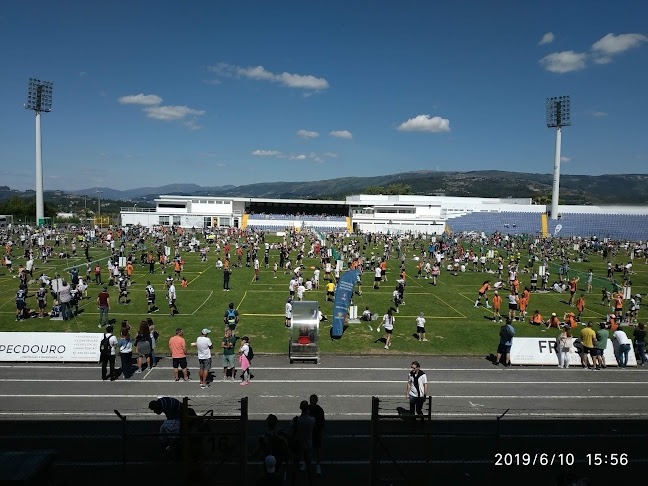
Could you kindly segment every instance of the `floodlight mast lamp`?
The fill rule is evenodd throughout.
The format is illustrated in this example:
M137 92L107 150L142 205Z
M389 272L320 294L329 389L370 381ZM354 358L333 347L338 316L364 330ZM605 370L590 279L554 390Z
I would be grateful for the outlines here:
M553 184L550 217L554 220L558 219L558 208L559 194L560 172L561 144L561 127L571 125L570 112L570 96L560 96L558 97L547 98L546 103L546 115L547 127L551 128L556 127L555 157L554 161Z
M36 117L36 182L35 186L36 198L36 224L39 226L45 223L44 214L43 179L42 154L41 125L41 112L51 112L53 84L52 82L43 81L33 78L29 78L27 102L25 106L26 109L35 111Z

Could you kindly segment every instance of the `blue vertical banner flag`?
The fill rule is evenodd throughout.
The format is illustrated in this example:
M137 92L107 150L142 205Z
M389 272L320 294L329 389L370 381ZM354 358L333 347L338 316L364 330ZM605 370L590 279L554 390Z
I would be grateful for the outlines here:
M343 329L349 305L354 292L354 289L357 278L359 272L356 270L351 270L343 274L337 284L334 300L333 311L332 337L341 337L343 333Z

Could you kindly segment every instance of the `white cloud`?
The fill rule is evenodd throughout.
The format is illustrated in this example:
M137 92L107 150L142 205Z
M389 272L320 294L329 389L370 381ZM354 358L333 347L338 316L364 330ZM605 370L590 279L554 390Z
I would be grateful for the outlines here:
M592 112L592 116L595 117L604 117L608 116L608 113L599 111L594 111L596 112Z
M298 154L300 155L292 155L289 157L291 161L292 160L304 160L308 157L307 156L303 154Z
M257 150L259 149L252 151L252 155L257 156L271 156L278 157L282 155L283 154L279 151L273 150Z
M560 158L561 163L562 162L563 162L567 163L571 161L572 159L573 158L562 156Z
M136 95L131 95L120 97L118 100L120 104L135 104L149 106L155 105L159 105L163 100L162 98L156 95L145 95L141 93Z
M263 80L277 83L283 86L294 88L312 90L323 90L328 88L329 84L326 79L317 77L309 74L304 75L284 72L277 74L267 70L263 66L245 67L238 66L225 63L220 63L216 65L208 67L208 70L219 76L232 77L242 77L255 80Z
M149 118L166 121L181 120L188 116L201 116L205 114L205 110L197 110L184 106L155 106L144 108L144 110Z
M622 34L616 36L610 32L591 46L593 51L607 55L617 54L638 46L643 42L648 41L648 37L644 35L636 33Z
M352 139L353 137L351 133L347 130L333 130L335 131L331 131L329 135L337 138L348 139Z
M644 42L648 42L648 37L642 34L632 33L616 35L609 33L594 43L588 53L577 53L573 51L567 51L552 53L539 60L546 70L557 73L565 73L580 70L586 68L588 62L601 65L611 63L614 55L624 52L629 49L637 47Z
M449 120L436 116L431 118L428 114L419 115L414 118L409 119L398 126L397 130L402 131L425 132L446 132L450 131Z
M319 133L313 131L309 131L305 130L301 130L297 131L296 135L304 139L308 139L315 138L319 136Z
M539 41L538 45L543 45L548 44L554 41L555 37L553 33L552 32L548 32L543 35L543 36L541 40Z
M558 73L563 73L580 70L586 68L586 61L587 53L577 53L573 51L564 51L550 54L544 57L539 61L548 71Z
M337 153L336 153L327 152L323 153L323 156L331 158L338 158L339 156L339 154Z

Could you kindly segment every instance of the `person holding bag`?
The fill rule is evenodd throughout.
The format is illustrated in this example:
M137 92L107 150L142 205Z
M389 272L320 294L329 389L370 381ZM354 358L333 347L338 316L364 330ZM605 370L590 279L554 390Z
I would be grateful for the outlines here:
M572 351L573 345L573 338L571 332L571 328L569 325L565 325L562 332L557 339L557 344L559 363L558 368L568 368L570 361L570 354L574 352Z

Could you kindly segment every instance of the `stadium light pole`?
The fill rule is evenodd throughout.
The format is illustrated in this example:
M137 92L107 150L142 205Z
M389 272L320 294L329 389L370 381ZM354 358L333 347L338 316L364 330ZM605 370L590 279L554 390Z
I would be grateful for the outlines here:
M546 117L547 127L556 129L555 156L554 163L552 197L550 218L554 220L558 219L558 212L560 173L561 143L561 127L571 125L570 112L570 97L568 96L546 98Z
M98 216L100 228L102 227L101 220L101 194L104 192L101 190L97 189L96 192L98 195Z
M27 102L25 105L26 109L35 111L36 117L36 181L35 189L36 195L36 222L39 227L45 223L44 210L43 181L42 152L41 127L41 112L51 112L53 84L53 82L43 81L33 78L29 78Z

